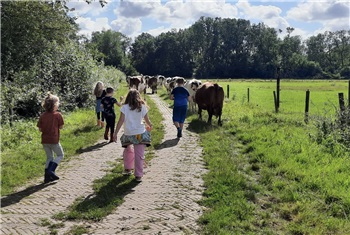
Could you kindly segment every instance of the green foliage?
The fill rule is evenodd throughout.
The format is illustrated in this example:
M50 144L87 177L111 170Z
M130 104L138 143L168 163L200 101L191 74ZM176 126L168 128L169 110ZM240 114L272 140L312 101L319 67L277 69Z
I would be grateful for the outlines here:
M42 1L4 1L1 5L2 8L1 13L1 64L2 69L1 72L2 81L7 80L14 80L13 75L17 72L29 69L36 61L36 57L41 55L45 51L51 42L55 41L60 45L65 43L75 37L78 27L71 18L67 16L65 9L59 3L53 2L50 3Z
M268 27L262 23L252 25L249 20L203 17L185 30L172 30L155 37L145 33L139 35L131 46L131 59L135 68L142 74L162 74L166 76L178 76L202 78L274 78L276 74L276 69L280 67L281 77L294 78L338 78L347 77L345 68L349 66L350 38L349 31L342 30L334 32L328 32L311 37L303 42L300 36L291 36L295 28L287 27L287 36L280 40L276 30Z
M333 139L332 132L333 126L324 126L324 132L328 134L316 139L318 130L315 126L317 119L311 119L309 125L304 124L302 115L303 103L296 100L301 100L306 87L311 88L311 97L315 102L313 109L325 110L324 105L327 110L328 94L333 94L335 102L337 98L337 93L346 89L345 82L286 82L281 83L282 95L281 111L277 114L273 112L272 94L264 90L270 91L275 88L273 83L265 82L248 82L239 81L232 83L220 83L223 85L230 84L230 88L236 93L236 98L225 100L223 112L223 126L209 126L192 115L188 119L191 130L200 133L202 145L204 149L204 156L209 172L204 178L206 189L201 203L208 208L199 221L202 225L202 234L346 234L350 227L348 220L350 214L348 190L350 186L349 176L349 151L342 142ZM251 87L251 96L250 103L245 102L246 87ZM329 117L330 113L323 113L324 117Z
M135 69L131 66L131 62L126 54L127 49L129 48L131 39L127 37L121 33L110 30L99 32L92 32L92 37L90 41L88 41L87 46L93 50L99 61L103 61L105 65L109 66L113 66L124 72L129 75L135 73Z

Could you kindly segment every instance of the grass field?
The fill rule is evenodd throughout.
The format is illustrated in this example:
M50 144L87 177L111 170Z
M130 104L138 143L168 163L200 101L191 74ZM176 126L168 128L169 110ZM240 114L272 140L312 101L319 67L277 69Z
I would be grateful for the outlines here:
M350 147L338 142L331 136L318 136L317 121L326 116L336 117L336 112L338 92L344 92L347 98L348 81L285 81L281 80L281 104L279 113L274 113L273 90L277 89L274 81L219 81L226 93L227 84L230 86L230 98L225 99L222 118L225 124L219 128L214 118L212 127L203 121L199 121L196 114L188 114L189 130L199 133L204 151L204 158L209 170L208 174L204 177L206 189L201 204L208 208L199 221L202 225L202 234L343 234L350 234L350 179L350 156L349 151ZM309 124L304 123L305 92L308 88L311 92L311 101L310 108L311 118ZM163 90L161 96L170 104L172 103ZM250 103L247 102L247 88L250 88ZM203 119L207 119L206 110Z

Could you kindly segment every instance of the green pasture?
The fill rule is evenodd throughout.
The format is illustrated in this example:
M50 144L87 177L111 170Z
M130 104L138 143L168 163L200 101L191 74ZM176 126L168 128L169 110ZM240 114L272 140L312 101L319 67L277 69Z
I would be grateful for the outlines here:
M207 115L204 110L203 121L198 120L197 115L190 112L187 119L190 131L199 132L204 150L203 156L210 172L204 177L206 189L201 204L208 208L199 221L202 226L202 234L343 234L349 234L350 228L350 160L350 147L339 140L336 134L320 135L315 118L307 124L304 123L305 90L309 89L311 93L310 115L317 115L319 119L329 115L336 118L337 98L339 92L344 92L347 99L347 81L281 81L281 104L279 113L274 113L273 92L276 88L276 81L220 81L219 84L224 87L225 93L228 84L230 88L230 98L225 98L222 118L224 122L222 127L217 126L215 117L212 126L206 125ZM250 103L247 102L247 88L250 88ZM161 94L166 100L168 96Z
M310 90L310 100L309 115L323 115L334 114L335 108L339 108L338 93L343 93L347 101L348 93L348 89L349 81L345 80L334 80L330 81L320 80L286 80L280 79L280 107L279 111L282 113L292 113L302 118L304 114L305 106L306 91ZM248 87L249 89L249 103L258 106L267 111L275 111L273 91L276 91L276 80L233 80L230 82L225 82L222 80L218 82L224 89L226 95L227 97L227 86L229 86L229 98L241 103L248 103Z

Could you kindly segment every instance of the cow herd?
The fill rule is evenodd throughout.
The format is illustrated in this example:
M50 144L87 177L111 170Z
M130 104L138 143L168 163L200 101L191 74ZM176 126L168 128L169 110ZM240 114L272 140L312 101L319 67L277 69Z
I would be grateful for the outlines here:
M213 114L218 118L218 125L222 126L222 122L221 118L224 99L224 92L223 88L216 83L208 82L203 83L199 80L195 79L185 80L186 82L184 86L189 91L191 98L189 102L189 109L192 113L196 111L196 106L198 106L198 111L199 119L203 118L202 117L201 110L207 110L208 114L208 123L211 124ZM176 76L174 77L165 77L161 75L154 76L142 75L137 76L128 76L127 81L129 88L133 88L137 89L141 93L146 94L146 89L148 88L152 90L152 94L157 93L157 88L164 86L166 89L169 96L176 85L176 80L181 77Z

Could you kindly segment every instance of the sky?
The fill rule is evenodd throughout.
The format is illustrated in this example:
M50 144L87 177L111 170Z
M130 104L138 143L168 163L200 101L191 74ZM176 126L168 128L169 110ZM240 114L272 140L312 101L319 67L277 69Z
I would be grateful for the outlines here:
M133 39L142 33L148 33L155 36L173 29L184 29L189 27L197 21L202 16L209 17L232 18L249 20L253 25L262 22L266 25L282 32L279 36L284 38L287 26L295 28L291 36L299 35L304 39L327 31L350 30L350 0L340 0L336 1L330 0L258 0L253 1L249 0L174 0L107 0L107 4L102 8L98 0L93 0L89 5L83 0L69 0L68 7L75 10L70 12L71 16L77 17L76 22L80 27L80 34L90 38L92 32L96 31L109 30L109 29L120 32Z

